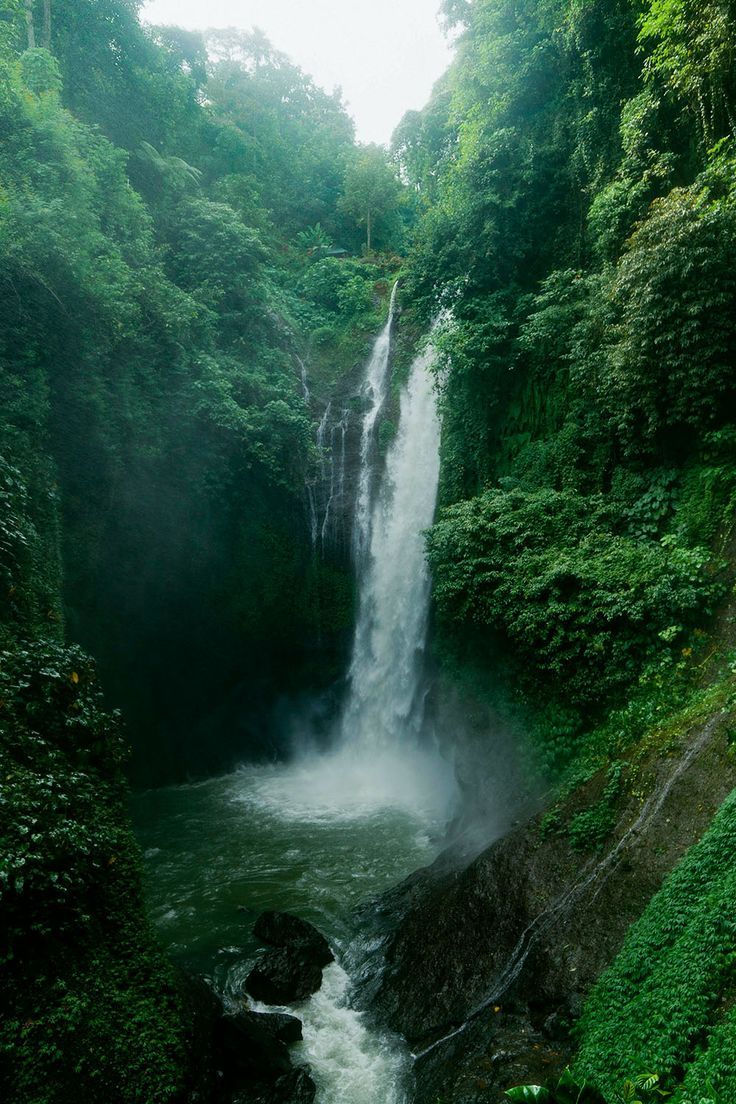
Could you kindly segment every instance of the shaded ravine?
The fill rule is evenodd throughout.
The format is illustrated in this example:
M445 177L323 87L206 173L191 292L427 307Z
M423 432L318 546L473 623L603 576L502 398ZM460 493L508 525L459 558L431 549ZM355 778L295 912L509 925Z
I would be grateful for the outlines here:
M172 956L206 976L231 1008L246 1000L243 984L259 951L249 931L257 914L268 907L297 912L326 932L338 959L326 970L321 991L292 1010L304 1022L304 1041L295 1048L295 1059L309 1061L322 1104L401 1104L410 1057L396 1034L375 1028L351 1004L351 983L345 968L360 934L354 909L435 858L455 800L454 774L423 730L424 654L431 586L424 558L423 532L433 521L438 485L440 429L433 386L431 348L416 358L401 396L398 432L382 465L376 445L377 422L389 388L391 333L396 292L394 287L389 316L366 367L363 393L368 403L362 425L360 470L356 493L354 535L360 599L347 691L328 752L313 751L308 724L293 718L299 752L289 764L244 768L227 778L138 796L133 813L146 854L148 897L153 918ZM340 464L331 463L330 497L341 494ZM333 456L340 457L340 420L331 431ZM329 524L329 499L321 529L311 534L318 540ZM324 441L330 416L327 411L317 431Z

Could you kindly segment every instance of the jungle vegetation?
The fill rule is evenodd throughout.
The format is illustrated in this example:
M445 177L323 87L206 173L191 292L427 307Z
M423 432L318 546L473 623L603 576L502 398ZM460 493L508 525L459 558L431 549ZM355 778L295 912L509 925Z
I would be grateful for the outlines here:
M427 539L438 616L434 647L438 662L517 719L529 737L529 755L560 798L597 774L601 798L564 824L554 807L541 824L587 854L602 849L616 821L619 798L636 790L634 760L644 747L660 746L710 713L733 710L735 660L732 632L734 506L736 501L736 293L732 261L736 244L736 9L732 2L677 0L446 0L443 15L458 37L455 61L423 111L408 113L394 137L393 151L422 208L405 267L404 296L423 325L438 318L438 383L444 415L441 508ZM735 1097L730 799L706 836L682 862L632 930L617 961L594 990L576 1032L580 1053L569 1080L595 1099L634 1099L641 1070L658 1075L647 1090L682 1104ZM559 1086L551 1085L532 1099L561 1099Z
M227 763L223 710L243 718L236 739L255 756L270 749L267 716L277 694L334 677L331 662L312 648L317 626L337 642L352 616L332 566L315 568L310 555L303 486L316 460L312 420L299 383L298 358L305 356L322 395L363 360L400 264L404 332L417 335L439 316L437 373L444 419L440 510L427 542L436 604L435 657L451 674L479 685L526 729L534 768L561 791L605 769L605 806L565 830L580 849L600 847L627 771L626 752L666 717L693 707L716 681L729 701L736 662L719 619L732 596L736 445L736 8L724 0L444 0L443 17L456 38L456 58L423 110L405 115L390 150L358 146L340 97L326 94L260 35L141 28L136 0L6 0L0 13L0 726L3 1017L4 1089L17 1104L193 1100L185 991L148 932L141 903L138 857L124 813L127 744L133 745L133 776L147 782ZM577 1076L614 1101L626 1076L655 1069L678 1104L734 1097L732 801L646 910L582 1015ZM81 930L74 956L59 952Z

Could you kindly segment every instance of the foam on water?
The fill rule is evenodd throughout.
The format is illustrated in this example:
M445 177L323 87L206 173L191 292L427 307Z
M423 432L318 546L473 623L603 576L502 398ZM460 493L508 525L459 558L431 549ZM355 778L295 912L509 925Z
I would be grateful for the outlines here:
M456 795L452 766L433 748L425 748L417 745L386 747L370 754L345 744L325 754L315 753L286 765L249 767L242 773L247 782L239 796L235 786L233 798L266 810L286 821L343 821L371 817L386 809L400 810L438 828L446 821Z
M322 988L308 1000L294 1006L284 1006L278 1010L299 1016L303 1026L303 1041L292 1048L292 1058L298 1064L303 1062L309 1065L316 1085L318 1104L401 1104L406 1098L404 1090L409 1059L398 1039L387 1033L377 1031L366 1024L364 1014L350 1007L350 978L337 962L324 969ZM266 1013L275 1011L272 1006L253 1004L254 1009Z

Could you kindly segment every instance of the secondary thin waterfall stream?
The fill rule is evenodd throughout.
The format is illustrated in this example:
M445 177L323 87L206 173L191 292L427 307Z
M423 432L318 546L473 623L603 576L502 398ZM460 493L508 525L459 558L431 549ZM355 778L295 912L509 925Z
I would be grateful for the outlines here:
M309 1062L318 1091L317 1104L401 1104L408 1056L400 1041L371 1029L350 1005L350 981L339 961L358 936L353 909L434 857L455 795L452 771L436 751L424 723L425 672L423 660L428 616L430 583L424 556L423 531L432 523L438 484L440 429L433 388L431 347L415 359L401 395L398 431L382 464L376 440L378 421L388 395L395 288L389 317L366 367L359 475L356 491L354 531L359 607L345 700L336 724L331 751L307 751L287 765L249 766L221 779L139 795L133 812L146 853L148 895L153 917L172 955L206 975L234 1008L244 1001L243 983L259 950L250 933L255 916L265 908L288 909L321 927L336 949L338 962L326 969L322 990L293 1010L304 1023L304 1042L297 1045L295 1057ZM338 421L337 449L344 440ZM319 430L326 436L327 416Z
M379 415L385 404L389 382L389 371L392 331L398 286L398 282L393 285L387 321L375 343L368 364L362 388L362 394L367 404L361 427L360 461L353 530L354 556L359 567L368 551L371 529L371 516L372 498L375 470L375 430Z

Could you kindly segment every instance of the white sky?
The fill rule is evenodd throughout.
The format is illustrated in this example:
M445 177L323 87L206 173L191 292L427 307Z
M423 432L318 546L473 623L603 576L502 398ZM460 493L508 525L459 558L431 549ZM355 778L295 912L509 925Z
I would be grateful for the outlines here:
M437 23L438 0L147 0L142 9L142 19L152 23L173 23L192 29L258 26L277 48L286 54L327 91L341 86L347 105L356 122L359 141L386 143L406 110L422 107L428 99L433 84L450 63L450 49Z

